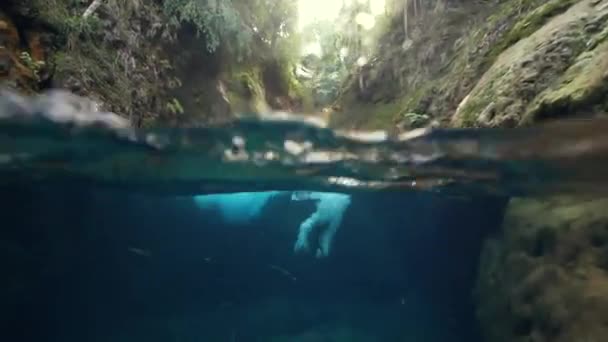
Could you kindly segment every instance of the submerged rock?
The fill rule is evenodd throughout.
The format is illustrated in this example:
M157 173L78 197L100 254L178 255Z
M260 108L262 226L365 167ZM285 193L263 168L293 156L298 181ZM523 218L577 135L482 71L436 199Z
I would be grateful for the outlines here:
M485 243L481 257L481 265L477 286L478 316L489 341L598 341L608 334L608 214L605 209L608 205L607 199L550 198L546 199L512 199L507 210L501 233Z

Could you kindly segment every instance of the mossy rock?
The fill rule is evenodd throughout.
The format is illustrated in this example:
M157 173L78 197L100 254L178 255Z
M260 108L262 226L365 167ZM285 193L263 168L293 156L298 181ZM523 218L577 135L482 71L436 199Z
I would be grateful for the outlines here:
M605 209L608 204L606 199L554 197L554 198L512 199L506 211L501 234L486 241L482 254L476 293L478 304L478 315L487 339L493 341L525 342L534 339L562 342L585 340L602 340L608 331L603 318L608 311L608 276L606 272L606 251L608 247L608 216Z
M490 51L485 62L493 62L499 54L522 39L529 36L539 29L549 20L555 16L562 13L579 0L552 0L533 10L515 23L515 24L502 39L497 42ZM507 3L506 7L501 10L501 15L511 15L515 12L520 10L525 1L518 2L512 1Z
M580 113L584 115L592 115L595 111L595 106L600 106L600 111L608 110L608 72L608 42L604 42L591 51L581 54L575 63L562 75L557 83L540 94L523 119L525 123L533 123L541 120L558 118L576 113Z
M591 0L580 2L572 6L565 12L555 17L533 33L502 52L495 62L460 105L452 119L452 125L458 127L513 127L530 123L529 118L539 117L533 113L541 112L548 100L538 100L543 97L548 99L553 96L542 93L560 83L568 84L567 80L560 82L564 75L569 78L569 69L578 63L580 59L588 58L583 54L588 50L588 42L597 40L606 24L605 18L608 13L608 8L595 7ZM592 85L580 76L572 89L577 89L576 93L581 93L580 88ZM599 29L589 29L591 23L598 23ZM553 97L566 98L563 94L556 95L554 90ZM553 13L555 12L544 10L537 13ZM576 92L571 90L565 92L571 94Z
M347 92L341 100L341 106L345 106L340 111L333 113L330 119L330 126L353 129L354 128L359 129L374 130L385 129L396 124L399 120L405 103L398 101L393 101L386 103L371 103L359 102L353 92Z
M229 73L222 77L228 80L226 81L227 89L227 95L231 108L234 113L260 113L268 111L269 107L265 99L265 90L261 78L260 69L251 67L249 70L240 70Z

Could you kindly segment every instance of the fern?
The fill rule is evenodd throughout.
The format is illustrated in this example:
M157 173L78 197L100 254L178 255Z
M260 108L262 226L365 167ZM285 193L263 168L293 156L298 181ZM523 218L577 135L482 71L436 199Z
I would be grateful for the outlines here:
M178 99L174 98L173 97L171 101L167 103L166 107L169 112L174 115L181 114L185 113L183 107Z
M40 73L42 69L45 65L45 61L35 61L32 57L28 52L22 52L19 57L21 61L27 68L31 70L33 75L37 81L40 81Z
M170 17L174 24L188 23L193 25L196 29L198 34L204 35L207 50L212 53L216 51L222 42L232 49L239 55L247 55L251 39L251 32L244 23L239 13L231 0L164 0L164 10Z

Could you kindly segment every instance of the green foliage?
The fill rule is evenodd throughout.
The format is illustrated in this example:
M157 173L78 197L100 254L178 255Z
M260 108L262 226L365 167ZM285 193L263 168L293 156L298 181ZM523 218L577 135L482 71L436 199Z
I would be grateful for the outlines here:
M241 60L252 56L260 58L278 54L283 56L294 51L295 41L294 29L296 20L296 5L294 1L286 0L164 0L163 7L173 24L177 25L188 24L193 25L197 32L204 37L207 51L213 53L221 48Z
M14 1L16 8L16 12L27 18L33 18L52 27L58 28L62 26L65 18L69 16L69 11L68 7L72 4L73 0L34 0L22 1Z
M317 106L327 106L336 100L349 74L356 73L356 68L360 59L364 61L369 60L377 48L377 44L380 37L387 32L392 17L386 13L372 16L369 2L361 1L344 2L337 20L325 20L313 22L303 29L303 34L301 39L304 44L317 44L320 48L321 54L317 56L310 54L303 57L302 64L314 75L306 83L313 91ZM363 14L373 17L375 24L371 27L364 27L358 17Z
M74 34L78 35L83 34L92 34L100 31L101 27L101 21L94 15L84 18L79 15L72 16L66 17L61 28L62 32L65 34Z
M411 113L407 113L402 117L407 120L409 121L411 127L420 127L425 125L430 120L430 116L426 114Z
M166 108L168 112L174 115L181 114L185 113L184 112L183 106L182 106L180 101L176 98L172 98L166 105Z
M345 48L342 44L340 28L332 22L327 21L317 21L302 29L305 34L302 38L304 42L318 44L321 49L321 55L309 54L304 57L301 62L304 68L312 73L312 77L308 80L304 81L305 85L313 90L313 95L317 106L324 106L330 104L336 97L343 81L348 73L348 69L345 58L341 54L342 48Z
M233 111L238 113L253 112L263 112L267 110L267 105L265 101L265 92L259 68L250 67L239 70L234 70L225 76L227 81L226 94Z
M246 28L239 13L233 5L232 1L226 0L219 1L205 0L164 0L164 10L175 24L188 23L193 25L199 34L203 34L205 39L206 49L210 52L215 52L223 41L242 54L247 54L248 46L250 45L252 32Z
M21 61L27 68L31 70L33 74L37 81L41 80L40 79L40 73L41 69L45 66L45 62L43 61L35 61L28 52L22 52L19 57Z
M82 19L82 14L84 10L83 1L73 0L29 0L27 1L22 1L16 5L16 11L21 15L27 18L35 18L35 22L41 22L53 28L64 36L74 33L77 35L81 33L88 33L98 31L101 27L101 21L94 15ZM134 1L138 0L130 0L124 2Z
M116 108L129 108L132 104L132 100L129 95L131 92L131 81L126 74L122 71L120 66L116 61L112 52L105 47L96 45L94 42L86 41L80 41L73 51L61 52L56 53L54 57L54 63L56 71L59 75L76 73L82 77L79 81L85 89L93 89L97 92L103 95L104 102Z

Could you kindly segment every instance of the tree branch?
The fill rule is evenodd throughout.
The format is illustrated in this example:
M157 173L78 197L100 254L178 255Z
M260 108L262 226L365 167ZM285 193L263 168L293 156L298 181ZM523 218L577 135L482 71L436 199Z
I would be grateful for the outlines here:
M98 7L102 4L103 0L94 0L87 8L81 17L86 18L88 17L96 11Z

